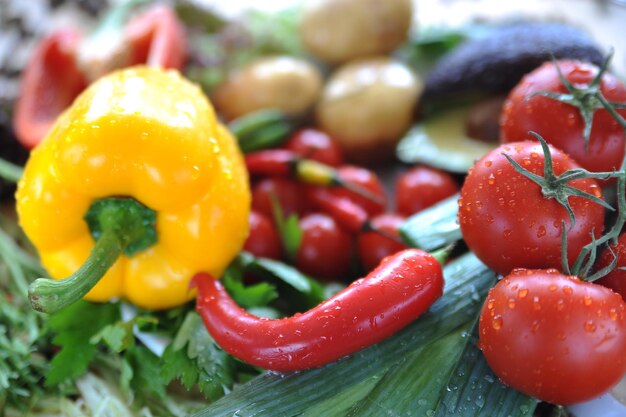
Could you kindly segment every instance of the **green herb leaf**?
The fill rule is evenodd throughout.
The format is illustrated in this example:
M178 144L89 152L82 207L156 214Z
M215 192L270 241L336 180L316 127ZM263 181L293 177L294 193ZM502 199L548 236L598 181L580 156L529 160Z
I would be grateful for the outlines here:
M236 377L235 359L222 350L213 340L206 330L199 315L194 312L189 312L179 332L174 340L166 349L162 358L163 368L160 374L166 383L178 378L184 386L189 389L196 385L205 397L210 400L215 400L221 397L232 387Z
M252 285L246 286L232 274L226 274L222 277L221 281L228 292L237 304L245 308L265 306L278 297L278 294L274 286L266 282L262 282Z
M162 378L161 373L162 362L158 357L147 348L142 345L134 344L128 347L124 356L129 365L132 370L132 376L130 380L130 386L136 392L144 395L155 394L162 398L165 394L166 381Z
M148 323L155 324L159 321L155 317L149 316L134 316L131 320L125 321L119 321L113 324L108 325L103 328L90 339L90 342L95 345L102 342L112 350L119 353L127 349L135 342L134 327L143 325Z
M293 263L295 261L302 239L302 231L299 225L299 220L296 214L285 217L281 206L276 196L272 194L271 199L273 216L287 259Z
M293 130L293 126L287 119L282 111L275 109L263 109L240 117L234 120L229 123L229 129L237 139L239 146L244 153L278 146L284 141L289 133Z
M94 304L84 301L80 301L50 316L48 323L48 327L55 335L52 341L55 345L60 346L61 350L55 355L50 364L50 368L46 376L45 386L52 386L77 377L85 373L96 352L96 346L91 343L91 338L106 326L114 323L120 319L119 304Z
M295 268L281 262L265 258L256 258L251 265L256 270L271 274L275 278L284 283L290 288L295 290L293 296L295 301L305 308L310 308L315 306L327 298L324 287L318 282L304 274Z

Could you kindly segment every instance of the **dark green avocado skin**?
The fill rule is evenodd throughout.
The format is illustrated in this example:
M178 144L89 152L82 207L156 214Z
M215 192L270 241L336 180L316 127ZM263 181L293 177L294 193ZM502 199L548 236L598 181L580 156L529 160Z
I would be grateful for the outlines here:
M602 62L604 56L589 34L577 28L560 23L550 22L519 22L496 28L486 37L468 40L441 58L426 79L422 100L422 104L428 105L450 100L457 101L464 97L507 92L526 74L551 58L551 53L556 59L567 58L588 61L597 64Z

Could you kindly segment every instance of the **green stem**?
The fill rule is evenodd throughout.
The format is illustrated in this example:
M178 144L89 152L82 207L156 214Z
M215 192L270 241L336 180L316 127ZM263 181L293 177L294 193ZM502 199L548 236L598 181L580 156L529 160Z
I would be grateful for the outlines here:
M156 220L156 212L131 198L119 197L108 197L94 202L85 215L85 219L96 242L89 256L83 265L74 273L65 279L59 280L40 278L33 282L29 289L29 298L34 309L42 312L53 313L79 300L91 290L113 265L120 255L130 256L149 247L157 241L155 224Z
M112 230L107 230L101 234L85 263L75 272L67 278L60 280L55 280L48 278L39 278L30 285L29 296L32 307L39 312L53 313L81 299L95 286L123 252L125 247L117 233Z
M23 175L23 168L4 159L0 158L0 178L13 183L17 183Z

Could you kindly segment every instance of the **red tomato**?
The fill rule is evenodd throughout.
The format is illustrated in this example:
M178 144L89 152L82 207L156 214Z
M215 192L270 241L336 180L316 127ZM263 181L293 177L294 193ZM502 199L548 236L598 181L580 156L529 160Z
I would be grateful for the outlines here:
M494 373L506 384L527 394L551 403L570 404L588 400L602 394L618 383L626 372L626 324L625 313L626 305L619 295L604 287L581 281L575 277L562 275L555 270L516 270L491 289L481 312L479 326L479 345Z
M618 269L621 267L626 267L626 234L621 234L618 239L617 245L611 246L613 253L608 249L605 249L600 256L596 269L599 270L609 265L613 260L615 255L617 262L615 268L608 274L596 281L596 283L607 287L620 294L624 300L626 297L626 270Z
M258 257L269 258L279 260L282 256L282 246L280 237L272 221L264 215L252 209L249 216L249 223L250 227L248 237L244 244L243 249Z
M341 149L329 135L319 130L309 128L299 130L292 135L285 144L284 147L307 159L312 159L325 164L335 167L342 165L344 160L343 153Z
M345 231L339 227L332 217L317 212L303 217L300 221L300 227L302 231L302 240L296 256L296 267L303 272L322 279L345 279L349 271L352 257L352 248L353 242L351 236Z
M406 216L409 216L431 206L440 201L455 194L458 190L458 185L452 176L445 172L432 168L420 166L416 166L404 172L398 176L395 182L395 203L397 212Z
M260 212L273 219L272 199L274 195L278 200L285 216L292 214L302 215L309 210L305 199L302 195L302 185L293 180L282 178L276 178L272 177L260 180L252 189L252 208Z
M566 152L583 167L591 171L609 171L620 168L623 159L626 139L624 130L612 116L604 109L597 110L594 115L589 145L586 151L583 132L584 123L579 111L576 107L550 98L534 94L540 91L567 93L566 89L560 80L554 63L548 62L525 76L522 80L510 93L505 103L500 123L501 127L501 141L510 142L532 139L528 132L533 131L539 134L549 143ZM598 73L599 69L595 65L576 61L565 60L557 62L565 78L578 87L589 84ZM614 76L605 72L600 85L602 93L609 101L626 102L626 85ZM626 110L619 110L621 116L626 117Z
M571 227L568 212L556 200L544 197L540 187L522 174L517 172L502 154L507 154L524 168L535 174L543 176L544 158L541 145L536 142L528 141L502 145L489 153L476 163L467 176L461 190L459 202L459 221L464 240L472 251L489 267L504 275L515 268L561 268L561 224L564 220L567 228ZM567 232L567 253L570 263L575 260L583 246L590 243L592 230L598 238L603 230L605 209L601 205L580 197L570 197L569 202L576 219L575 226ZM550 146L555 175L579 166L563 152ZM567 184L601 198L601 189L594 179L578 179Z
M357 239L358 251L360 260L363 267L366 271L370 271L376 267L384 257L394 254L408 247L400 242L400 238L399 229L405 219L398 214L384 213L371 219L370 223L374 230L360 233ZM395 236L398 240L394 240L376 231L384 233L390 236Z
M370 170L362 167L348 165L338 168L338 176L344 181L350 183L368 191L373 195L377 197L379 201L374 201L345 188L339 186L331 188L331 193L338 197L343 197L347 198L364 209L370 215L375 215L385 211L386 205L386 193L383 185L377 174Z

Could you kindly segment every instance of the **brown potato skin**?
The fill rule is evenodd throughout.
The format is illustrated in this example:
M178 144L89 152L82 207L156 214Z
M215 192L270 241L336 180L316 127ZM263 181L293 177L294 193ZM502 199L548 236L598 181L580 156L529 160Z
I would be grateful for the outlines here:
M353 59L367 56L387 54L393 50L405 40L412 23L413 9L411 0L316 0L307 2L300 24L300 37L305 48L313 55L321 60L331 64L341 64Z
M365 163L385 162L393 157L396 144L411 124L415 108L423 86L422 82L405 64L386 57L377 57L354 61L339 68L328 80L316 107L316 116L320 128L336 139L348 159L354 162Z
M291 116L304 115L313 105L321 92L323 80L319 70L312 64L305 60L287 56L272 56L259 59L252 62L230 75L226 81L217 87L212 96L213 103L220 114L228 121L257 110L269 108L279 109Z

